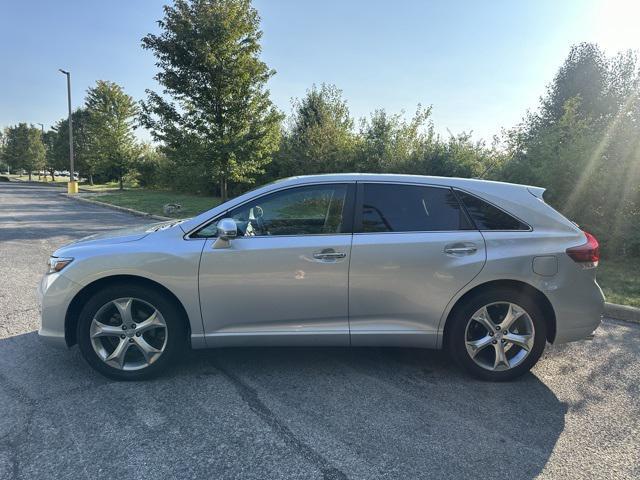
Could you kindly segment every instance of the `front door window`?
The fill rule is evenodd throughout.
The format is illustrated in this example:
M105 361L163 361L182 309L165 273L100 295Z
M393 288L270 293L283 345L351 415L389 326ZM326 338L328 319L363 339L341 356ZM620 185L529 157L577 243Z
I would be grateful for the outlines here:
M345 233L344 212L347 194L347 184L326 184L292 188L261 197L230 211L226 216L236 221L239 235L244 236L312 235Z

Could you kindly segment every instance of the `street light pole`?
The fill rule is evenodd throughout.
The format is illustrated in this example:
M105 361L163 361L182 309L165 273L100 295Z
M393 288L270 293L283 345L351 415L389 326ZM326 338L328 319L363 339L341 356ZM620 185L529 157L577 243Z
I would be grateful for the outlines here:
M74 194L78 193L78 185L74 175L74 163L73 140L72 112L71 101L71 89L70 72L62 69L59 69L60 72L66 75L67 79L68 107L68 116L69 138L70 166L70 180L68 183L68 194Z

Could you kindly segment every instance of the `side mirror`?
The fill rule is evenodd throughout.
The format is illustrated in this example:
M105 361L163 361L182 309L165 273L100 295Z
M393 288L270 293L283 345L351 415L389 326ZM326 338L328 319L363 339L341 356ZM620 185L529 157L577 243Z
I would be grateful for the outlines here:
M213 249L224 248L228 248L230 245L229 241L234 238L236 238L238 234L236 222L230 218L223 218L216 224L217 230L217 238L213 245Z
M236 223L233 219L229 218L222 218L217 224L217 237L225 240L229 240L237 237L237 227Z

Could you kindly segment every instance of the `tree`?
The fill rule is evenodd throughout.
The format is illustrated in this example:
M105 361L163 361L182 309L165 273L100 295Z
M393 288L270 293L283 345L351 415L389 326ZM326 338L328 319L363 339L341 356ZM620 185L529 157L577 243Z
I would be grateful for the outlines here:
M23 169L27 171L29 176L29 180L32 180L32 171L38 171L44 166L45 152L41 130L25 123L21 123L15 126L9 127L6 131L6 143L4 157L7 164L14 169Z
M45 166L45 149L41 129L30 126L27 131L27 145L25 153L24 151L23 162L24 167L29 173L29 180L31 180L33 170L34 171L39 171Z
M5 128L5 136L6 136L4 152L4 160L10 171L15 171L23 168L22 155L26 148L26 135L27 125L23 123L13 126Z
M169 166L166 156L158 148L146 143L140 146L139 154L135 162L134 169L137 174L137 181L140 187L149 188L156 188L161 186L170 187L172 177L169 176Z
M431 107L423 109L419 104L415 114L409 122L403 118L403 114L389 114L383 109L375 110L368 120L362 119L360 129L361 140L357 163L357 170L370 172L411 173L419 161L424 158L424 153L435 140L433 126L430 120Z
M621 252L640 253L640 74L636 55L631 52L624 52L609 58L594 44L581 44L573 47L541 101L539 111L528 114L521 124L507 133L508 160L501 171L501 178L520 183L536 184L547 187L546 199L563 213L599 238L606 254Z
M45 171L45 175L44 176L46 182L47 176L46 172L49 172L52 182L55 182L55 170L58 170L57 163L57 159L55 153L56 130L51 129L53 130L49 130L43 134L43 143L45 147L45 163L44 167Z
M278 148L281 116L270 101L266 83L274 73L259 57L261 32L259 28L259 16L248 0L176 0L174 6L164 6L165 18L158 22L162 30L160 35L149 34L142 39L143 47L154 52L160 72L154 77L163 87L162 95L149 90L147 102L143 102L143 122L149 128L156 139L164 143L167 154L177 161L189 155L184 150L184 145L197 146L197 150L203 153L190 175L204 175L209 185L216 181L223 201L227 198L229 182L252 183L270 161L272 153Z
M4 130L0 130L0 170L5 171L3 170L7 170L7 174L9 168L8 164L5 158L6 136L6 132Z
M126 94L120 86L113 82L98 80L95 87L88 89L85 105L88 116L87 129L87 157L96 159L98 166L106 171L112 170L119 181L120 189L123 189L123 177L128 171L137 154L137 148L133 132L135 119L138 112L138 108L133 98Z
M368 120L362 120L361 125L357 169L361 171L416 174L427 175L469 177L479 177L484 176L503 161L503 157L495 147L488 148L482 141L473 141L470 133L452 134L444 140L434 132L434 128L431 118L431 107L425 109L419 105L416 112L409 120L405 119L403 113L392 115L381 109L375 111Z
M576 113L582 115L587 114L595 118L605 115L611 111L605 93L608 80L608 59L597 45L588 43L581 43L571 47L568 57L558 71L553 81L548 87L546 96L542 99L540 117L545 124L557 122L564 115L566 102L579 95L582 100Z
M346 102L342 97L342 91L335 86L322 84L319 88L314 85L307 93L305 98L293 100L293 111L283 136L280 152L270 171L270 177L335 172L342 172L354 169L357 138L353 131L353 122Z
M79 108L72 112L74 155L74 167L93 184L93 179L98 167L98 159L93 156L89 149L88 125L89 117L88 111L84 108ZM55 135L52 141L52 151L49 163L50 172L57 170L64 170L70 168L69 161L69 141L68 118L64 118L57 122L53 128Z

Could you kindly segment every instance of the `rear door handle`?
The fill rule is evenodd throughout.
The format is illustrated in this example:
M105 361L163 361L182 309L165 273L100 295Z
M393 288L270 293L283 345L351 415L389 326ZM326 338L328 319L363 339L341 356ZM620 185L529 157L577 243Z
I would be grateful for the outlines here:
M341 252L337 252L333 249L323 249L322 251L314 253L313 256L315 259L322 260L329 260L345 258L347 253Z
M467 255L475 253L478 250L476 245L472 243L456 243L445 246L444 251L446 254L455 255Z

